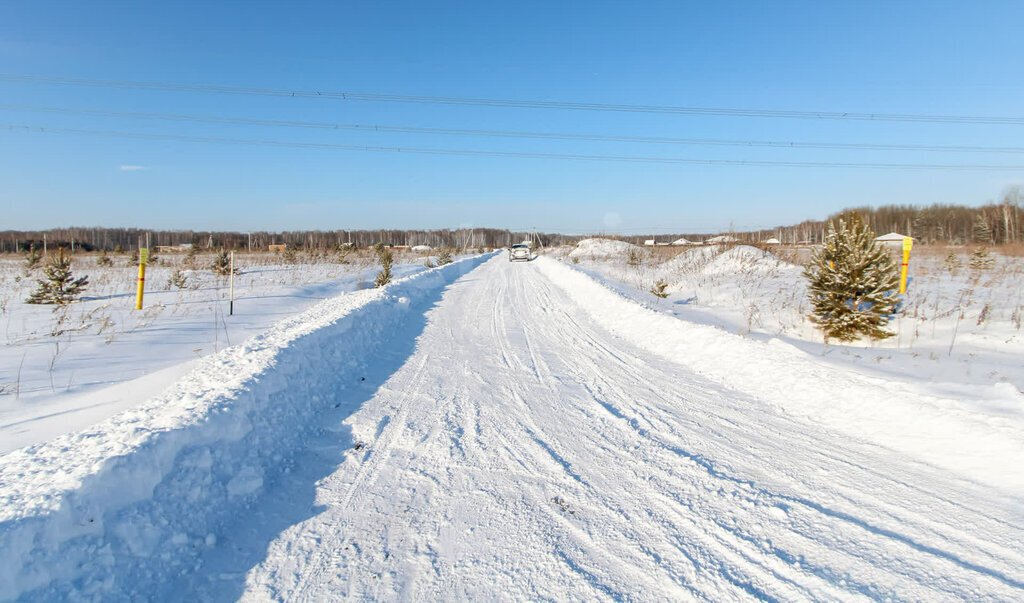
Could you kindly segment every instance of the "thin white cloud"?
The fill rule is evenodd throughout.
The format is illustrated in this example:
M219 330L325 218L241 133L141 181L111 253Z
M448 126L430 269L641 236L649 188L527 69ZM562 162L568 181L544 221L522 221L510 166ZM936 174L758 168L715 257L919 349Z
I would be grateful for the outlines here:
M122 165L118 168L122 171L136 171L149 170L150 168L149 166L131 165Z

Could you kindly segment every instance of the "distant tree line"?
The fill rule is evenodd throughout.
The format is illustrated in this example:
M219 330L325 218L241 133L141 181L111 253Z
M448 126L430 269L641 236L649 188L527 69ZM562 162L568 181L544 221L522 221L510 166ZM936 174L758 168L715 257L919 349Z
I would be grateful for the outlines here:
M423 245L458 248L499 247L537 238L545 245L558 245L577 238L556 234L520 232L499 229L479 228L424 230L360 230L256 232L195 231L187 230L163 231L132 228L70 227L35 231L0 231L0 252L28 251L31 247L54 249L61 248L85 251L133 251L147 244L147 236L150 246L177 246L189 244L202 249L266 250L270 244L281 244L298 249L327 249L344 245L368 247L381 243L388 246L400 245L407 246Z
M775 229L770 233L762 232L757 236L774 236L784 243L808 240L820 243L829 223L845 212L855 210L872 230L879 235L894 232L910 236L925 244L938 243L956 245L977 244L988 245L1007 244L1024 241L1024 195L1019 188L1011 188L1004 196L1001 202L985 204L979 207L939 204L921 207L909 205L889 205L876 208L864 207L849 208L831 215L823 222L805 222L795 226Z
M913 237L922 243L935 244L967 245L971 244L992 245L1024 242L1024 194L1018 186L1007 191L1000 203L989 203L976 208L959 205L935 204L930 206L892 205L876 207L852 207L835 213L822 220L810 220L794 225L756 231L721 233L730 235L744 242L758 242L774 238L785 244L810 243L821 243L826 236L828 224L844 213L853 210L858 212L862 220L878 235L894 232ZM639 235L628 239L638 243L654 237L659 242L669 242L680 237L698 241L708 238L707 234L682 234L674 235Z
M299 249L326 249L343 245L369 247L377 244L463 248L498 247L534 240L546 246L574 243L585 236L550 233L535 233L486 228L422 230L358 230L257 232L190 231L152 231L133 228L71 227L36 231L0 231L0 252L26 251L32 246L42 250L45 238L47 247L89 251L134 251L149 238L151 246L173 246L191 244L202 249L242 249L265 250L270 244L282 244ZM991 245L1024 242L1024 194L1018 186L1008 190L1001 201L976 207L940 204L923 207L908 205L847 208L822 220L808 220L795 225L755 231L725 233L745 242L757 242L774 238L785 244L822 243L829 222L848 210L856 210L867 225L879 235L894 232L911 236L926 244L939 243L958 245L971 244ZM649 239L667 243L682 237L699 242L711 236L707 233L679 233L658 235L612 236L640 244Z

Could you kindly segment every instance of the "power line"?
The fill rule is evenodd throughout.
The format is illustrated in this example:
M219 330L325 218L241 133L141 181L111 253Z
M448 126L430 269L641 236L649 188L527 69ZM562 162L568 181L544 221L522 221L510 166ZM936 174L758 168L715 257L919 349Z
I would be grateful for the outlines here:
M569 160L728 166L883 169L943 170L1016 171L1024 170L1024 165L930 164L908 164L776 161L628 156L520 152L411 147L390 147L275 140L188 136L184 135L42 127L11 124L0 124L0 128L45 133L74 134L143 139L154 139L204 143L253 145L319 149L467 156L546 159L565 159Z
M717 139L639 136L473 129L435 128L404 126L300 121L163 113L153 113L43 106L0 104L0 110L5 110L117 117L241 125L377 132L542 139L689 145L729 146L805 149L908 151L983 153L1024 153L1024 147L995 147L960 145L930 145L858 143Z
M764 118L815 119L899 122L983 124L988 125L1024 125L1024 117L851 112L788 110L674 106L523 100L513 99L411 95L265 88L159 82L149 82L9 74L0 74L0 81L145 90L289 97L327 98L336 100L501 107L593 111Z

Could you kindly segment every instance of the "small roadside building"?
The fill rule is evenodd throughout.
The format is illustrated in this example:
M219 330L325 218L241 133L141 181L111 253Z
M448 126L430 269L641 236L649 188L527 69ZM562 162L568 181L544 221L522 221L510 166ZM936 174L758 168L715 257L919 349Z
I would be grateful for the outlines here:
M905 239L912 239L912 237L893 232L875 238L875 241L884 247L901 248Z

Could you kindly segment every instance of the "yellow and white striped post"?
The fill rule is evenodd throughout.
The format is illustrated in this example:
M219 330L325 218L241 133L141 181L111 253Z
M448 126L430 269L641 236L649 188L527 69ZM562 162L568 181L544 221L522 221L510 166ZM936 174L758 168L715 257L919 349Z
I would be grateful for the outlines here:
M903 259L901 271L899 294L904 294L906 291L909 257L912 246L912 238L908 236L903 239Z
M143 303L145 276L146 266L148 262L148 248L141 248L139 256L139 264L137 288L136 310L140 310L143 309Z

